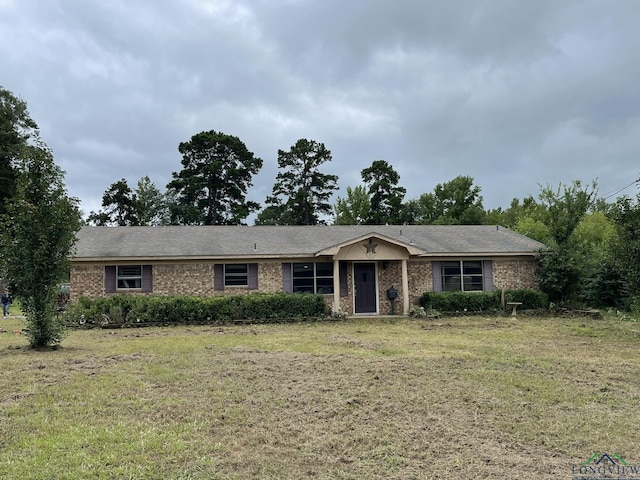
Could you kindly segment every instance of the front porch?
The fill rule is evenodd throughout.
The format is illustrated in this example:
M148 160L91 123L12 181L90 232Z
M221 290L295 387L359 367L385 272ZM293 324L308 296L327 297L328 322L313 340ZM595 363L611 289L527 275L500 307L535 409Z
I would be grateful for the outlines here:
M369 236L324 250L316 256L331 255L334 268L334 285L332 303L338 310L351 315L387 315L394 314L405 315L409 313L411 302L411 294L409 284L408 262L411 255L417 255L425 252L409 244L376 236Z

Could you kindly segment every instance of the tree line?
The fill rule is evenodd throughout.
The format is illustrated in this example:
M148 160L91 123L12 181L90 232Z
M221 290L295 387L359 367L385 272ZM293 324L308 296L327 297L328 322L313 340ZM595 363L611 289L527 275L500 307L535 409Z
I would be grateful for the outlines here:
M161 192L147 177L141 178L132 190L124 178L112 184L103 195L102 211L90 213L87 222L96 225L149 225L182 224L222 225L239 224L255 212L255 225L312 225L331 223L339 225L378 224L501 225L544 243L548 247L539 253L537 277L542 290L549 294L551 301L562 304L639 309L640 305L640 195L635 198L623 196L609 202L598 196L597 180L585 184L576 179L569 185L541 185L539 194L513 199L508 208L485 209L480 188L470 176L459 176L414 199L405 200L406 190L393 166L384 160L376 160L361 172L362 184L346 187L346 195L331 203L330 199L338 188L336 175L322 173L322 167L332 160L331 152L321 142L301 138L287 150L277 150L278 171L271 194L265 199L264 207L245 198L253 178L264 162L252 154L239 138L215 131L197 133L177 148L182 155L182 170L174 172L165 192Z
M88 214L87 223L102 226L159 225L241 225L250 215L257 213L254 223L258 225L313 225L331 222L337 224L476 224L495 219L501 212L486 212L483 207L480 187L474 186L472 177L461 176L437 186L433 193L425 193L416 199L405 201L406 189L400 185L400 176L386 160L376 160L361 172L362 184L347 188L345 198L339 197L332 205L331 198L338 189L338 176L322 173L322 167L332 160L332 154L323 143L301 138L287 150L277 151L278 171L271 193L264 201L264 207L246 198L254 176L263 167L263 161L254 155L239 138L212 130L193 135L190 140L179 144L178 150L182 156L182 170L172 173L172 179L162 192L146 175L132 188L124 178L113 182L103 194L101 210Z

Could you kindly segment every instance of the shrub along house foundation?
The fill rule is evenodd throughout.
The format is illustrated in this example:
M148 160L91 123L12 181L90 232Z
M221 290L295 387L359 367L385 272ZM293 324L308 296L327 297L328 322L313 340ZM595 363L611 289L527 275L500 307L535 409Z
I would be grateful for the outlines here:
M393 308L395 313L407 313L425 291L491 291L497 288L511 290L537 287L534 277L535 255L544 245L527 237L497 226L421 226L415 225L395 226L363 225L359 226L219 226L83 227L79 232L71 270L71 302L83 297L94 298L117 294L215 296L281 292L322 294L330 307L350 315L388 315ZM389 297L396 294L392 305Z

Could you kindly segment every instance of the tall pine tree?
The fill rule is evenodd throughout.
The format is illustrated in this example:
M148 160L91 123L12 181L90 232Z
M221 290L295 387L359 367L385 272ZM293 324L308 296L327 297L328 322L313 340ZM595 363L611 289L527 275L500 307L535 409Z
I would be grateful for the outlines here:
M193 135L190 141L179 143L179 151L182 155L182 171L173 173L173 179L167 186L168 194L177 201L172 207L172 223L187 224L222 225L232 225L241 224L247 216L260 207L258 203L246 200L246 195L252 184L252 178L262 167L263 161L255 156L238 137L211 130Z
M332 210L330 199L337 187L337 175L325 174L319 170L322 165L332 160L331 152L323 144L313 140L299 139L288 151L278 150L278 165L280 170L273 188L272 195L265 200L267 206L258 216L255 224L290 225L315 225L326 221L321 217L330 215Z

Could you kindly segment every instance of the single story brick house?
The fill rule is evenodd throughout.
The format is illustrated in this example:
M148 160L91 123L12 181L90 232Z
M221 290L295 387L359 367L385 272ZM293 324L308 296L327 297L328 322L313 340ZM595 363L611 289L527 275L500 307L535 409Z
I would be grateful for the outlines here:
M497 288L508 289L537 288L534 277L535 255L545 245L499 226L474 225L470 226L359 225L355 226L218 226L84 227L78 232L75 251L71 259L71 302L82 296L93 298L114 294L222 296L263 292L321 293L329 306L350 315L389 314L392 308L388 292L398 291L393 306L396 313L407 313L425 291L491 291Z

